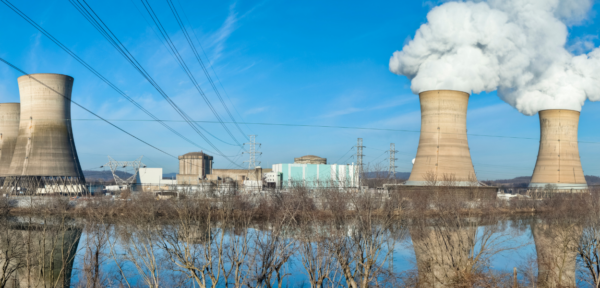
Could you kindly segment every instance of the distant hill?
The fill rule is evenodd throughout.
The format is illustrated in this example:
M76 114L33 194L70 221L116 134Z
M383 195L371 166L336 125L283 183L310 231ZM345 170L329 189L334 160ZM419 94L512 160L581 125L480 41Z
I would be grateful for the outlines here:
M179 173L163 173L163 179L175 179L177 174Z
M96 181L107 181L109 182L115 180L111 171L98 171L84 170L83 173L87 181L91 182ZM132 174L120 171L115 172L119 177L123 178L127 178L131 176Z
M383 178L387 178L388 174L388 171L383 171L379 172L365 172L365 177L370 179ZM395 178L400 180L404 180L409 178L410 174L409 172L396 172L395 175L396 176Z
M517 188L527 188L531 180L532 176L521 176L511 179L507 179L488 181L482 181L485 183L492 186L499 186ZM590 175L586 175L585 178L589 186L590 185L596 185L600 184L600 177Z
M502 187L519 188L527 188L530 182L532 177L530 176L519 176L521 177L516 177L512 179L505 179L495 180L481 181L487 185L494 186Z
M590 185L599 185L600 183L600 177L596 176L586 175L585 178L589 186Z

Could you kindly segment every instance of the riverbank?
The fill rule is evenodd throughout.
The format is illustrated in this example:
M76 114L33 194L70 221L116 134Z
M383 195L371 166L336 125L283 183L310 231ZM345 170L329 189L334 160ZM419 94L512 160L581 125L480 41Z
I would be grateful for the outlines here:
M209 197L171 194L161 195L150 193L123 193L119 195L91 197L41 196L13 196L0 198L0 212L4 215L64 214L82 217L100 215L104 217L127 217L142 214L165 219L178 217L182 206L192 205L197 210L209 210L213 213L228 213L250 217L255 220L262 220L283 215L299 218L313 217L326 218L335 217L339 214L350 214L367 212L378 217L393 214L411 218L434 217L451 210L463 216L551 214L562 213L579 213L583 211L598 209L600 198L600 191L593 190L583 193L541 193L530 195L511 195L514 197L465 197L463 193L453 193L440 189L422 193L409 193L394 191L375 193L354 193L337 190L319 191L315 192L301 189L288 192L266 193L259 194L223 195Z

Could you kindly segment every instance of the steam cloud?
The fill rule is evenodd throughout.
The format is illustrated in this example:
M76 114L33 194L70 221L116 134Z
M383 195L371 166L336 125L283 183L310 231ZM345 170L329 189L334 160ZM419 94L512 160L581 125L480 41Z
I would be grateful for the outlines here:
M587 54L575 55L566 48L568 32L567 25L577 25L586 19L594 0L489 0L472 2L448 2L432 9L427 16L428 22L419 28L414 38L400 51L396 51L390 59L389 67L391 72L408 77L412 82L411 88L414 94L429 90L446 89L477 93L497 90L501 98L524 114L532 115L543 109L570 109L579 111L587 98L594 102L600 100L600 48L596 48ZM589 51L595 47L590 42L580 41L576 49Z

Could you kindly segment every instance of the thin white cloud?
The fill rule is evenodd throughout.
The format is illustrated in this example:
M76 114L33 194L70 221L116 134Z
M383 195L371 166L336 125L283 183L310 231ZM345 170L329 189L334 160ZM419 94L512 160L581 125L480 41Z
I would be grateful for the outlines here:
M358 108L354 107L350 107L334 111L323 115L318 118L332 118L346 115L361 112L379 110L392 108L400 106L410 102L415 101L419 98L415 97L396 97L392 100L384 103L380 105L370 107Z
M210 36L209 41L211 47L213 47L213 56L210 60L212 66L222 55L225 48L225 43L231 35L236 29L238 20L237 16L237 12L235 10L235 4L232 4L230 7L228 16L224 22L221 26L215 33Z
M270 108L265 106L266 107L260 107L254 108L247 110L243 113L245 117L246 116L254 114L258 114L268 110Z

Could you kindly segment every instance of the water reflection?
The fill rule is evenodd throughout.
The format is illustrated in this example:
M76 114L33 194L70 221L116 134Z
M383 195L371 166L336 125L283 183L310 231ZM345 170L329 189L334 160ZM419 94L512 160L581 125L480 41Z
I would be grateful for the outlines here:
M536 217L531 224L531 230L535 243L537 255L538 274L537 281L538 287L576 287L576 268L578 243L582 233L582 225L575 219L564 218L556 219L540 217Z
M70 287L73 264L82 232L81 228L73 224L68 219L20 218L16 219L0 218L2 235L0 241L0 250L2 254L0 261L1 268L0 275L1 279L0 286L7 287Z
M511 219L501 217L461 216L414 219L354 217L350 216L328 220L317 218L291 221L285 218L273 218L258 222L249 217L234 217L230 215L197 215L193 214L167 221L149 217L107 220L101 217L84 219L29 217L1 218L0 263L0 287L105 287L128 286L171 287L207 286L230 287L271 287L280 285L322 287L340 286L351 287L512 287L515 280L512 268L517 267L517 277L520 287L593 287L598 280L600 253L600 221L591 218L530 216ZM535 265L526 269L523 256L531 251Z

